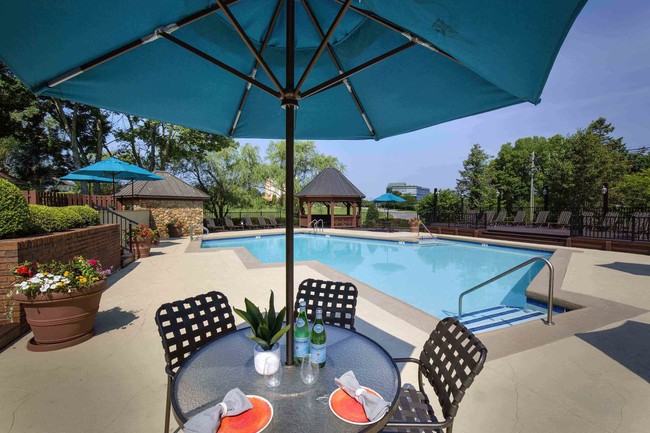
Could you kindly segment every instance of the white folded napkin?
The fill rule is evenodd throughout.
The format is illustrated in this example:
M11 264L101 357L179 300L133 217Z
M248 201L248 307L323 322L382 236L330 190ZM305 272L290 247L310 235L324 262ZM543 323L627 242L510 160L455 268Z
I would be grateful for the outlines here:
M186 433L215 433L219 427L223 417L228 416L236 416L254 407L243 392L237 388L229 391L224 397L222 402L203 411L189 419L182 430Z
M373 422L380 420L390 409L390 403L387 402L380 397L367 391L361 387L354 374L352 371L348 371L339 378L335 378L335 382L342 390L362 404L367 418Z

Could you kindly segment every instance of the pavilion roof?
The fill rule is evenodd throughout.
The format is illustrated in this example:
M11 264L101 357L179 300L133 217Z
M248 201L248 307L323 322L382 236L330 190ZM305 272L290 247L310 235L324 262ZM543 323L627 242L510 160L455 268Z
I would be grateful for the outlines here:
M296 194L297 197L336 197L359 198L365 198L365 195L348 179L338 170L330 167L325 169L320 173L309 183Z
M203 192L195 188L172 174L165 171L155 171L156 174L164 178L163 180L151 181L140 180L133 183L133 196L137 198L143 198L199 200L205 200L210 197ZM132 194L132 186L130 183L115 194L119 197L129 198Z

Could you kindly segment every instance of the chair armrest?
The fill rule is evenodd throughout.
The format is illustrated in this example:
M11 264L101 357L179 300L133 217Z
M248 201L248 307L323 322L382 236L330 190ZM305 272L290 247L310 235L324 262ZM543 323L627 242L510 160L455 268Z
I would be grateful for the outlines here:
M393 361L397 363L414 363L418 365L418 383L420 392L424 393L424 389L423 382L422 372L420 364L420 360L415 358L393 358Z
M453 418L448 418L443 421L439 422L412 422L406 421L388 422L385 427L398 428L405 428L409 429L411 428L434 429L438 429L450 427L453 423Z

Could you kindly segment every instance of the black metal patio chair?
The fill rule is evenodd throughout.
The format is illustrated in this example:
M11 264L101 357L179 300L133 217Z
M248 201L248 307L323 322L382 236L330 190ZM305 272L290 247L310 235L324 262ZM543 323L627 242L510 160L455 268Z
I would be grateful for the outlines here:
M161 305L156 312L155 319L162 342L165 355L166 365L165 370L168 376L165 418L165 432L169 432L169 425L171 406L171 396L173 381L178 371L188 357L204 345L236 330L235 321L233 313L226 296L220 292L213 291L197 296ZM174 415L179 425L183 425L175 414Z
M243 226L234 224L232 220L228 217L226 217L225 220L226 228L229 230L238 230L243 229Z
M256 229L261 228L259 224L254 224L251 219L250 217L243 217L244 225L246 229Z
M303 299L306 303L306 313L309 320L313 322L315 318L316 308L320 307L323 311L323 322L327 324L355 330L354 325L358 291L354 284L347 282L339 282L320 280L310 278L301 282L297 293L294 312L298 310L299 302Z
M447 433L451 433L453 425L460 403L469 387L482 369L487 357L487 349L478 338L455 318L449 317L440 321L425 343L419 358L396 358L395 362L410 362L418 364L418 390L408 384L402 387L396 408L391 419L382 431L386 433L407 432L440 432L445 428ZM437 418L424 390L423 377L426 377L437 396L442 412L442 419Z
M224 230L224 226L215 224L215 220L212 218L204 218L203 220L203 224L211 233L220 230Z

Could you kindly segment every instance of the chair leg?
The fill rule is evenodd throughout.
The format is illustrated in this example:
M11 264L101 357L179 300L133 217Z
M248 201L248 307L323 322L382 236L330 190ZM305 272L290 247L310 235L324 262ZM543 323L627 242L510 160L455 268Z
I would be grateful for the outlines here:
M169 375L167 378L167 393L166 404L165 419L165 423L164 432L167 433L169 432L170 415L171 403L171 401L172 379Z

